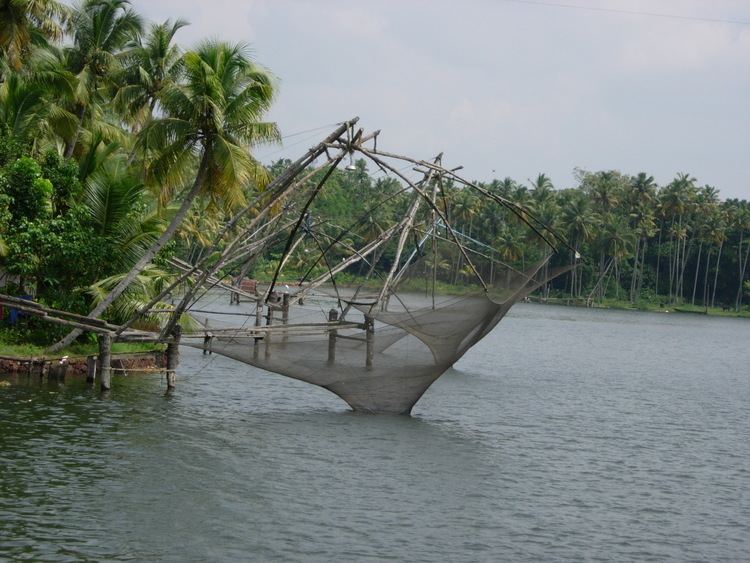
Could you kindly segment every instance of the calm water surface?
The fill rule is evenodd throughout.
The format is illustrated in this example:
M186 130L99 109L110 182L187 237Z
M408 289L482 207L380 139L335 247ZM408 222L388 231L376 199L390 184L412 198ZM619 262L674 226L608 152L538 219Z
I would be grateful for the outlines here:
M215 356L209 360L193 349L184 349L177 393L165 398L163 381L156 376L116 378L110 398L101 398L77 378L61 384L9 377L0 392L0 558L39 560L304 561L695 560L750 561L750 321L520 305L494 331L430 389L409 418L355 414L328 392Z

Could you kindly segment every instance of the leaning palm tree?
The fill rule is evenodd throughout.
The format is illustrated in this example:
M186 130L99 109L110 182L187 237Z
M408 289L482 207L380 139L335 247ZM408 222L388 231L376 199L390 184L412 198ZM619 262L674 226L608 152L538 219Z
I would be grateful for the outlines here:
M252 62L246 46L209 41L184 55L185 83L169 85L162 93L160 101L164 117L151 121L139 134L139 150L157 156L149 161L146 180L159 184L168 184L185 178L185 167L194 162L199 162L192 184L182 198L181 205L162 234L108 294L100 300L88 316L95 318L102 314L129 286L173 236L199 195L222 200L230 207L244 202L244 189L250 182L263 186L267 180L265 169L250 155L250 148L260 143L278 141L279 135L276 124L260 121L272 103L276 91L269 73ZM53 347L58 349L70 343L80 332L75 330Z

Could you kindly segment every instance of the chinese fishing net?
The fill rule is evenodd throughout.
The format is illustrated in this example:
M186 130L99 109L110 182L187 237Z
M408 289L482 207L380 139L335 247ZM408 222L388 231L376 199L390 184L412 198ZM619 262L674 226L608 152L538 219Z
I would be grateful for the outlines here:
M405 250L387 292L380 294L384 280L374 277L360 287L323 287L307 290L290 282L278 284L274 293L258 315L256 303L249 302L233 307L225 307L235 315L193 313L193 317L204 326L204 330L183 335L182 344L217 353L251 365L325 388L339 396L355 410L382 413L408 413L431 384L497 325L515 303L523 299L567 268L549 268L550 254L542 252L531 266L504 264L488 248L463 239L464 255L445 229L436 229L433 233L423 231L422 241ZM283 302L289 302L288 313L283 313ZM372 270L388 271L385 264ZM273 311L269 327L268 309Z

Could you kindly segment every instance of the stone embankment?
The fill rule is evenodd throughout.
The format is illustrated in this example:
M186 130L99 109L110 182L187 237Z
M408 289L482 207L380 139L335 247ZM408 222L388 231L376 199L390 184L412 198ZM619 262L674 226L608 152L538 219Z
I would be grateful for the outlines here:
M112 355L111 366L114 370L120 370L137 372L158 369L166 367L166 354L162 351L153 351L151 352L121 353ZM19 374L23 373L45 375L61 366L63 358L49 358L45 357L29 358L4 357L0 356L0 374ZM86 375L88 370L87 356L67 357L67 364L66 375Z

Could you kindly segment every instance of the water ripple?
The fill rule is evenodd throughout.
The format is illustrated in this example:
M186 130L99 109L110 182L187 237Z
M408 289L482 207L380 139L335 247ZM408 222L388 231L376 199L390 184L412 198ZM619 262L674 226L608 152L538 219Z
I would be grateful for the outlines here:
M155 376L116 378L113 393L102 399L79 378L56 384L18 376L0 391L0 558L48 561L114 560L119 561L332 561L707 560L745 560L750 550L750 423L746 413L750 392L748 377L750 324L727 319L713 319L521 306L429 391L410 418L355 414L328 392L217 357L209 362L193 349L184 352L177 393L165 398L162 381Z

